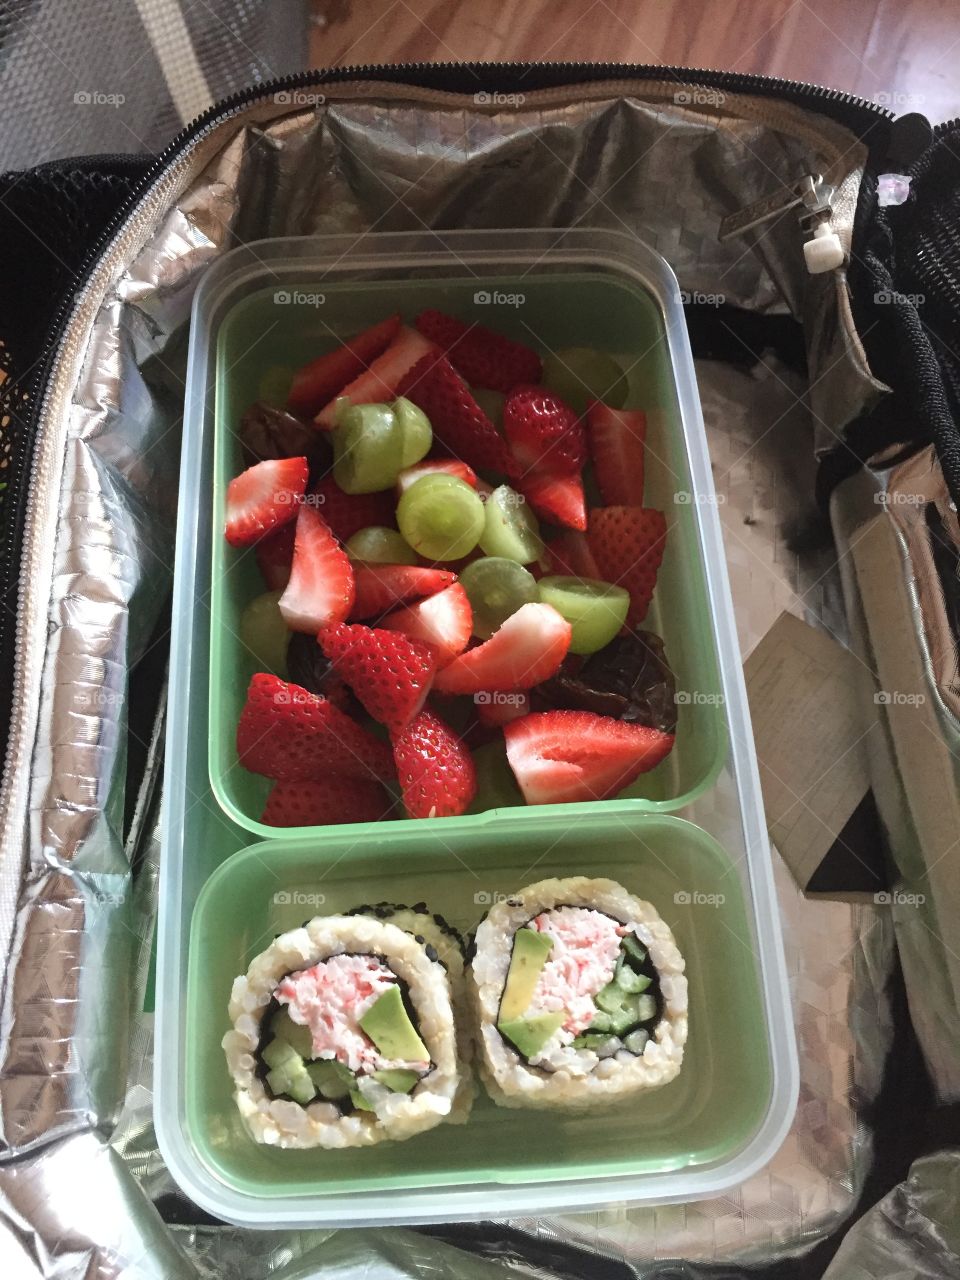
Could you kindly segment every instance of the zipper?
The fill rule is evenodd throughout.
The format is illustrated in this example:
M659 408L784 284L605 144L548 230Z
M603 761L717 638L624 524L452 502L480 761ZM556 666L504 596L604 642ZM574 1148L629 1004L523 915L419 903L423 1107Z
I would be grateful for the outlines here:
M881 154L888 143L893 117L886 109L855 96L813 84L708 70L618 63L421 63L398 65L370 64L296 73L230 95L189 123L155 159L86 255L51 324L29 392L32 409L8 471L8 493L16 505L5 514L12 517L0 570L0 599L9 603L0 613L0 663L6 672L14 672L15 644L23 609L23 575L20 571L24 532L31 513L33 496L23 482L34 461L37 428L45 413L53 371L71 318L82 301L96 265L138 206L170 166L208 133L244 109L282 93L319 86L371 80L461 95L472 89L505 93L550 89L613 80L671 82L776 100L814 109L858 136L872 155ZM0 794L0 814L4 814L11 769L17 763L9 729L19 719L21 691L15 679L10 708L0 731L7 745ZM18 577L20 584L14 608L10 607Z

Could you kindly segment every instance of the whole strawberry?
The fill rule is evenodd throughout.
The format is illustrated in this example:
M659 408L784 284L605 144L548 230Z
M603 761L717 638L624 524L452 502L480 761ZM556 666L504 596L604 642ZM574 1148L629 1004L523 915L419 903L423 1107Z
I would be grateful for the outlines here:
M424 709L399 733L393 737L393 749L404 805L411 818L454 816L464 813L474 798L477 787L474 763L469 750L451 728L429 709Z

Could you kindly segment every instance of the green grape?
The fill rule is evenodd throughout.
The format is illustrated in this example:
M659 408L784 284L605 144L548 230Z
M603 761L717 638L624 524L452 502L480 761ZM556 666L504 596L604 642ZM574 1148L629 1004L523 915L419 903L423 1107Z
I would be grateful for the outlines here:
M494 390L482 388L472 388L472 394L477 403L493 424L499 428L502 427L503 411L505 396L500 392Z
M474 549L484 528L484 504L475 490L461 479L442 473L424 475L404 492L397 507L397 519L400 530L407 542L422 556L430 560L443 561L460 559Z
M258 399L274 407L281 407L285 405L289 394L293 379L294 371L291 366L275 365L268 368L261 377L258 384Z
M384 563L413 565L417 563L418 557L399 532L391 528L380 526L369 526L352 535L344 546L350 559L372 563Z
M473 633L483 639L489 638L503 622L525 604L538 601L540 597L537 582L531 574L514 560L501 557L484 557L474 561L462 569L459 580L469 599L473 613Z
M291 634L279 610L278 603L282 592L274 591L259 595L244 608L239 621L239 636L247 655L259 670L278 675L285 675L287 648Z
M380 404L354 405L344 402L337 411L337 425L332 434L334 451L334 477L341 489L350 494L364 494L392 488L403 465L403 435L397 417L389 406Z
M500 485L486 497L484 526L480 539L481 548L488 556L503 557L524 565L537 560L543 551L537 518L523 497L508 485Z
M628 382L617 362L609 354L590 348L568 348L546 355L543 364L542 384L555 393L577 413L582 415L591 400L601 400L611 408L623 408L628 392Z
M615 585L597 580L560 576L549 576L541 579L538 585L542 602L553 606L572 626L570 653L589 654L600 650L612 640L624 625L631 600L627 591Z
M405 398L399 396L391 406L401 429L402 447L402 468L407 468L422 460L432 447L433 435L429 420L420 408Z

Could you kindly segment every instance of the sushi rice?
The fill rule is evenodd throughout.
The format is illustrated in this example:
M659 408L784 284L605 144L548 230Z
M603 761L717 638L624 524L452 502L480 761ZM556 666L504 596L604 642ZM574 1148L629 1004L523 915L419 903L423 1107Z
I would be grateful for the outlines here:
M256 1141L285 1148L337 1148L367 1146L386 1140L403 1140L449 1119L457 1101L458 1118L466 1118L471 1097L463 1098L463 1074L457 1048L450 979L435 950L394 923L363 915L318 917L277 937L234 982L228 1006L232 1027L222 1041L234 1087L235 1100L248 1131ZM404 984L416 1029L430 1056L430 1064L409 1093L395 1092L368 1076L362 1078L361 1095L371 1110L342 1111L335 1103L319 1097L305 1106L289 1098L273 1096L258 1069L257 1053L263 1038L262 1022L282 983L287 991L304 982L305 971L335 956L369 957L371 971L385 969Z
M680 1073L688 1029L687 982L682 958L670 930L653 906L610 879L571 878L546 880L527 887L493 906L477 929L474 954L466 977L473 1009L481 1075L490 1097L500 1106L540 1108L594 1108L668 1083ZM590 1013L584 1014L584 1001L593 1009L592 996L612 977L619 942L624 933L632 933L647 952L655 972L660 998L658 1018L640 1054L621 1048L608 1056L571 1044L578 1032L588 1028ZM554 921L557 935L550 955L564 959L565 935L582 947L580 963L567 967L574 983L558 981L556 971L538 980L536 1009L559 1009L565 995L567 1019L532 1059L526 1059L496 1025L518 931L537 922L546 934Z

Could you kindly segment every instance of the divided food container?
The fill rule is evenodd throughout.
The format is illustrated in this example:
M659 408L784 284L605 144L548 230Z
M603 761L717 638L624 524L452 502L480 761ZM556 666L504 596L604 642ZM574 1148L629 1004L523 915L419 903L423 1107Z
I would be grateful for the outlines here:
M194 302L183 446L167 752L157 997L156 1120L161 1149L179 1184L205 1209L232 1222L262 1226L434 1221L581 1209L612 1202L660 1202L712 1195L745 1179L774 1154L791 1122L797 1091L796 1057L770 864L705 439L676 279L662 259L630 237L610 232L515 230L267 240L229 252L207 273ZM613 802L560 806L507 805L458 818L281 830L259 822L267 785L236 762L235 727L252 667L237 637L239 612L262 589L253 554L228 548L222 536L225 485L243 466L234 426L273 368L298 365L394 310L409 318L430 305L545 349L588 345L608 350L629 370L630 405L648 411L647 471L643 501L668 513L667 549L647 627L663 636L679 690L678 742L666 761ZM447 1124L406 1142L347 1152L281 1151L255 1145L242 1128L221 1048L230 984L276 933L309 917L372 901L426 901L468 933L496 897L548 876L608 875L651 900L673 929L686 960L691 992L690 1039L682 1072L675 1082L614 1112L572 1117L497 1109L481 1093L466 1131Z

